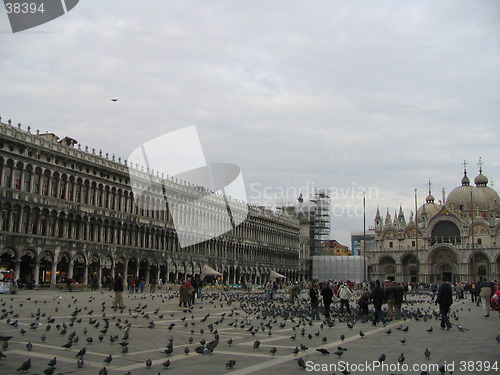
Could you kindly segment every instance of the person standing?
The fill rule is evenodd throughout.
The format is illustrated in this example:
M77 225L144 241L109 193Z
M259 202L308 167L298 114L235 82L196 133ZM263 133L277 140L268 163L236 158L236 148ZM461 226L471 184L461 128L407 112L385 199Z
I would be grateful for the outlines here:
M182 282L179 288L179 307L181 307L181 305L185 307L187 307L188 299L188 290L186 286L186 283Z
M395 318L396 320L400 320L402 316L402 305L404 298L404 291L403 286L397 283L396 283L394 287L394 302Z
M319 313L319 286L317 282L314 282L310 289L309 293L311 304L311 319L314 320L320 320Z
M340 299L340 315L344 314L344 307L345 307L348 314L351 314L350 303L349 305L349 300L354 293L351 289L346 283L342 283L338 290L338 295Z
M388 324L384 316L382 309L383 302L385 298L385 291L381 286L379 280L376 280L375 286L372 291L372 299L375 311L374 318L372 325L376 326L377 322L380 321L382 322L384 327Z
M439 308L441 317L441 329L447 329L447 330L451 329L452 325L449 320L448 314L450 310L450 306L452 305L453 301L453 292L450 284L447 279L443 279L443 282L439 288L437 296L434 304L439 304Z
M330 320L330 307L333 297L333 291L329 283L327 282L321 292L321 294L323 298L323 302L325 310L325 318L326 320ZM295 285L292 289L292 293L295 288Z
M114 282L113 288L115 292L115 298L113 302L112 308L118 308L123 309L125 308L123 300L123 296L124 282L121 273L118 273L116 278Z
M488 282L484 279L478 286L478 294L481 300L481 301L483 308L484 317L489 317L490 309L490 300L493 294L493 289L494 287L492 283Z
M395 287L393 282L389 281L386 283L385 293L387 305L387 310L388 320L390 321L394 319L394 315L395 295Z

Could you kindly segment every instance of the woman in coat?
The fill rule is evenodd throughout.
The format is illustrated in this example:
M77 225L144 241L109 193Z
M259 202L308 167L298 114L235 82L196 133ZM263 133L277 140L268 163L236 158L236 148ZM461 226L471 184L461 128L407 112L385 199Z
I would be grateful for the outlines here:
M183 305L181 306L187 307L188 297L188 290L185 283L183 282L180 287L179 290L179 306Z

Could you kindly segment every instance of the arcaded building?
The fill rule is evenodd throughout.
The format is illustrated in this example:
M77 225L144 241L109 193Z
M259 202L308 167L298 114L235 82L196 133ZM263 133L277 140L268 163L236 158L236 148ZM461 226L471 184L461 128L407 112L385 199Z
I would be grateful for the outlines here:
M451 191L446 198L444 190L442 199L436 203L429 186L429 193L424 204L417 209L416 217L411 213L407 222L401 206L394 218L387 212L384 219L377 208L375 220L375 249L368 250L368 274L370 279L390 279L407 282L438 282L444 277L456 282L500 279L500 199L498 193L488 185L488 179L483 173L479 162L480 168L472 186L465 169L461 185Z
M87 283L90 275L97 275L100 280L120 272L128 277L138 277L148 283L173 282L189 275L200 275L204 264L222 273L222 281L232 284L247 282L262 283L268 279L271 269L285 275L291 281L299 280L299 223L297 219L279 215L269 210L251 206L245 206L246 220L226 233L187 247L180 247L171 211L164 201L149 191L142 196L133 193L130 178L131 165L115 155L81 146L76 140L68 137L61 140L53 134L43 134L11 125L10 119L7 124L0 122L0 267L15 270L21 283L32 279L38 284L58 284L70 277L80 283ZM145 186L153 178L161 182L162 196L178 197L179 209L176 214L182 213L180 201L186 197L206 196L200 188L172 178L163 179L138 167L134 172L135 180L143 178ZM208 221L215 233L222 225L220 205L211 208L209 202L201 216L191 215L189 220L177 220L186 229L192 228L193 236L200 235L200 223ZM232 207L246 203L230 202Z

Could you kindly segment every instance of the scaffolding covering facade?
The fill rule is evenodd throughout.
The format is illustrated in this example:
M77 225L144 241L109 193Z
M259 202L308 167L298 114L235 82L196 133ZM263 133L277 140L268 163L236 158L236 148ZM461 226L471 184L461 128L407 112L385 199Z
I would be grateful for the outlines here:
M315 203L314 218L312 232L312 237L314 245L314 255L318 255L323 253L322 244L325 241L329 239L331 230L330 213L330 193L328 189L316 188L313 193L310 201Z
M363 256L312 256L312 272L313 278L319 281L333 280L334 281L344 281L349 280L358 283L363 281Z

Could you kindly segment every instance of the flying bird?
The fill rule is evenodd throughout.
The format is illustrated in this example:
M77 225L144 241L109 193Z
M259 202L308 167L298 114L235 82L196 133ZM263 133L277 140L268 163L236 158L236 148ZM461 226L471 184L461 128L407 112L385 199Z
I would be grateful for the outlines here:
M111 100L112 102L116 102L119 100L116 98L112 98Z

